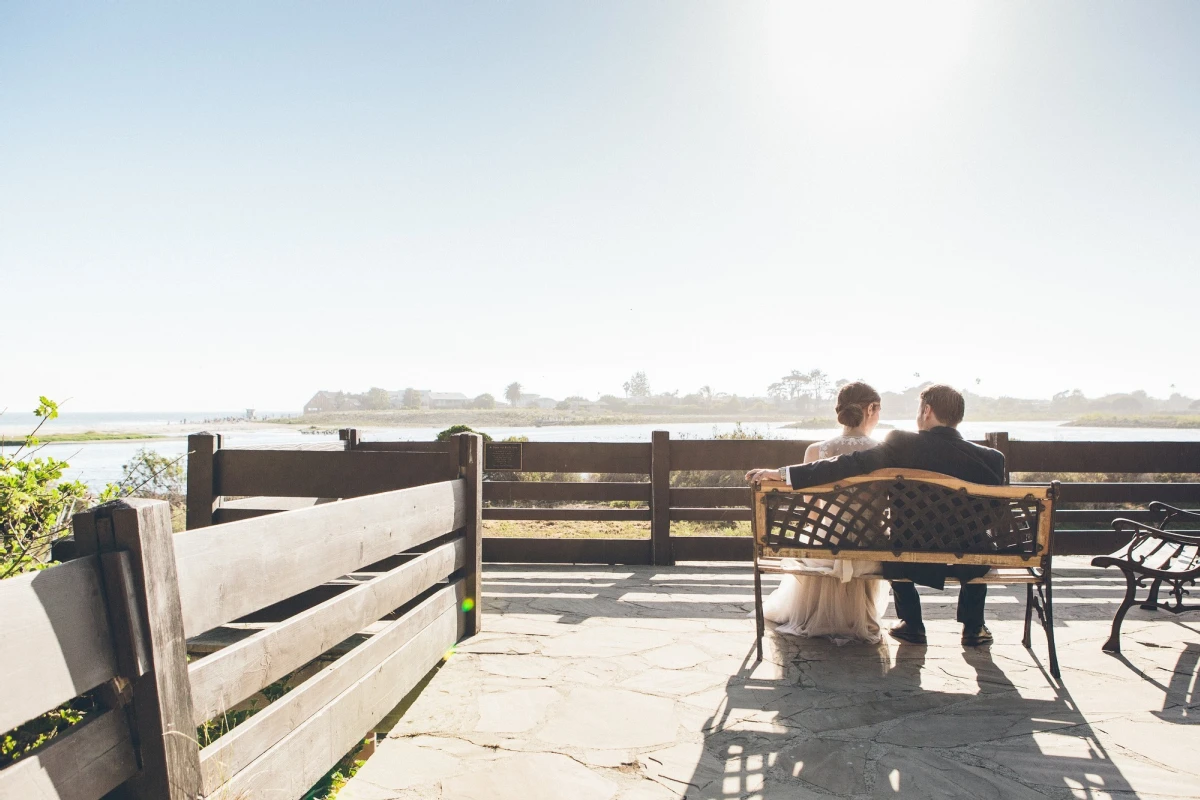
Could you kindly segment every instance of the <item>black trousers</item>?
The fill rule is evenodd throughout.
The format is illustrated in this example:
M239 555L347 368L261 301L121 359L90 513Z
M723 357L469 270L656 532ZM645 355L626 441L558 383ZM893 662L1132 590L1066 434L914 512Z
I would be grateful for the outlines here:
M957 606L957 621L970 631L984 626L984 609L987 591L987 584L972 584L964 582L961 586ZM897 616L912 627L923 628L923 622L920 598L914 582L891 582ZM976 575L960 576L964 581Z

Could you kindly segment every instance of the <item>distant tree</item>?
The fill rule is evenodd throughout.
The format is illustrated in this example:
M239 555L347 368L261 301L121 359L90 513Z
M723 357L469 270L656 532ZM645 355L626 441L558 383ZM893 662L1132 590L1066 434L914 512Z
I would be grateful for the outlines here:
M402 400L402 404L405 409L419 409L421 406L421 393L411 387L404 390Z
M514 407L517 405L522 395L522 385L518 382L513 382L506 387L504 395L506 400Z
M704 405L711 405L713 400L714 394L713 390L710 385L701 386L698 392Z
M604 395L599 398L598 402L602 405L612 408L625 406L627 404L624 399L611 395Z
M819 402L824 399L829 390L830 384L829 376L820 369L815 369L809 372L808 376L814 399Z
M378 387L372 387L366 394L364 402L364 408L371 410L385 410L391 407L390 393L386 390Z
M1111 408L1114 411L1127 412L1135 412L1141 410L1142 404L1138 397L1132 395L1119 396L1111 401Z
M644 371L638 371L633 374L629 380L622 385L626 396L633 398L645 398L650 397L651 393L650 384Z
M1054 395L1051 400L1051 409L1056 412L1065 413L1081 413L1087 409L1088 402L1082 391L1078 389L1060 392Z
M476 397L472 402L472 407L479 409L492 409L495 407L496 403L495 397L488 393L484 393Z
M1194 411L1200 411L1200 398L1191 403L1188 408Z
M810 373L803 373L798 370L792 370L789 374L783 377L780 382L783 386L783 391L788 400L797 400L801 398L810 396L811 388L811 378Z

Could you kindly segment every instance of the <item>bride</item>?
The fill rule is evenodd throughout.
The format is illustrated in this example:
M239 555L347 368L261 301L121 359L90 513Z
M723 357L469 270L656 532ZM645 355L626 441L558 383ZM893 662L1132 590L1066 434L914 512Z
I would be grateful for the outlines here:
M821 571L822 575L783 575L779 586L764 602L764 616L776 624L775 632L808 637L828 636L838 645L854 640L875 644L882 639L880 621L888 603L888 587L884 580L850 580L856 575L879 574L880 564L876 561L807 558L803 559L784 559L783 566L794 569L801 566L807 571ZM837 399L837 419L843 426L842 435L808 446L804 459L804 463L873 448L879 443L870 436L880 420L881 396L867 383L855 382L842 386Z

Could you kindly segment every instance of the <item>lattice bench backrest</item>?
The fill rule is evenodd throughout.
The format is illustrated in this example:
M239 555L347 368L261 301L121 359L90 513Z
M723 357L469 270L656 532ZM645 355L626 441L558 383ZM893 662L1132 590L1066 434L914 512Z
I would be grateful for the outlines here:
M868 558L880 560L945 561L957 559L977 563L1025 565L1030 559L1050 555L1055 486L980 486L933 472L886 470L839 481L835 484L795 490L781 483L766 483L754 488L754 533L759 556Z

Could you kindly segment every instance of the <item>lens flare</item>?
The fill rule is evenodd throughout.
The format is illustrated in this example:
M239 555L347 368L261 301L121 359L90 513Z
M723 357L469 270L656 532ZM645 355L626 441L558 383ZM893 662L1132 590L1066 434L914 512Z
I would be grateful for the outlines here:
M475 601L471 598L465 598L461 604L461 608L464 613L469 612L473 610L475 606Z

